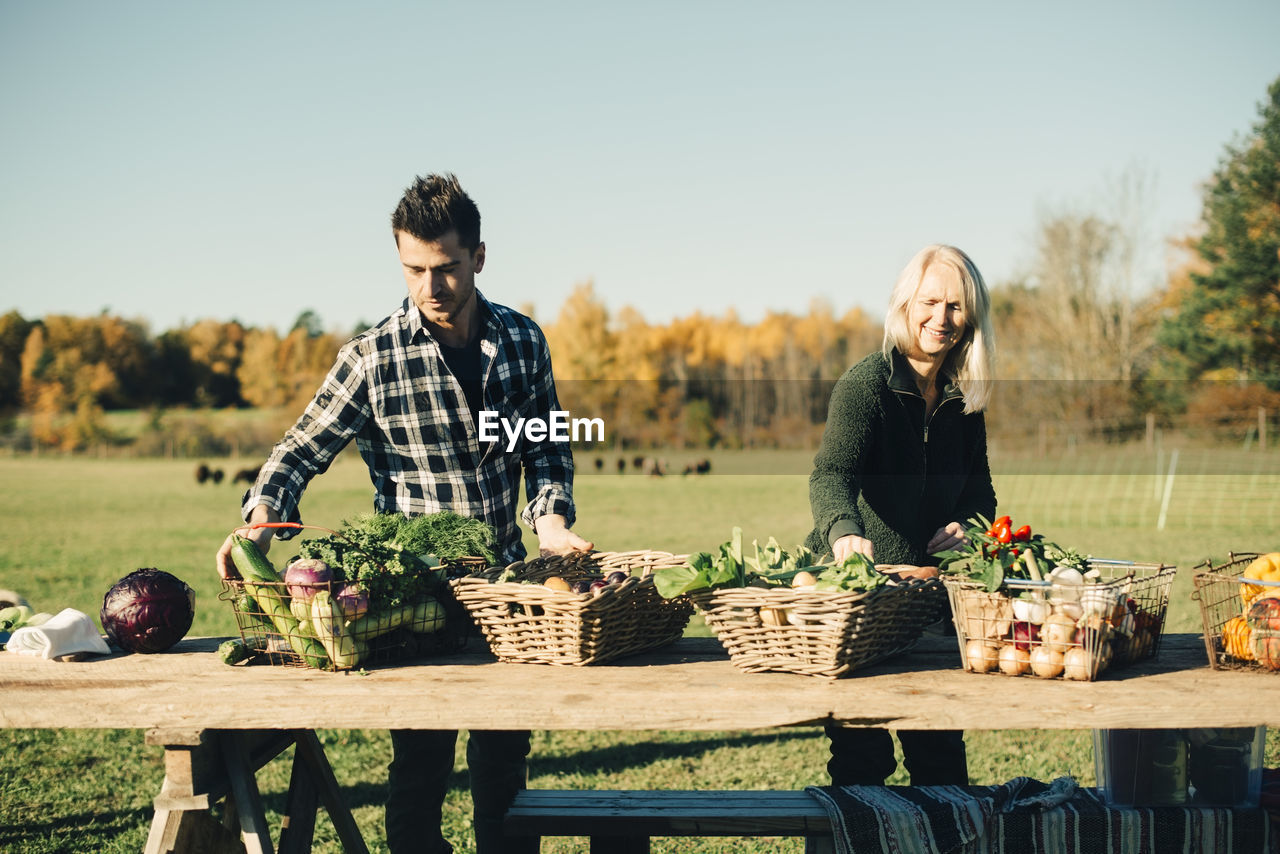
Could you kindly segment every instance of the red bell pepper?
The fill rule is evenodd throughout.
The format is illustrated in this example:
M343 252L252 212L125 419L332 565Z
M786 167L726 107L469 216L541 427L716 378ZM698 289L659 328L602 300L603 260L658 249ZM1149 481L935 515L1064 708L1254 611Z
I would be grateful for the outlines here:
M1009 544L1013 539L1013 534L1008 523L997 525L992 535L1000 544Z
M992 522L991 527L985 532L989 536L996 537L1000 528L1003 527L1011 527L1011 517L1006 515L998 518Z

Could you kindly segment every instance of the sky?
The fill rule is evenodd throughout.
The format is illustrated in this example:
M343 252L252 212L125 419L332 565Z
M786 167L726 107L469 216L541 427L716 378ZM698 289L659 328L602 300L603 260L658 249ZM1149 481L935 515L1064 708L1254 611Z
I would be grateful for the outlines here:
M25 317L109 313L145 321L156 334L206 317L286 330L307 309L336 331L379 320L406 294L389 226L389 214L414 175L453 171L480 207L487 253L478 287L497 303L528 307L546 324L577 285L589 281L612 312L630 305L655 324L699 312L757 321L770 311L806 312L814 300L880 317L895 275L921 246L940 241L965 248L994 287L1024 275L1034 255L1037 222L1056 211L1107 213L1127 175L1145 178L1142 282L1158 282L1168 262L1163 242L1197 227L1202 187L1231 143L1250 131L1268 84L1280 75L1280 2L1071 3L641 2L219 2L0 2L0 313L14 308Z

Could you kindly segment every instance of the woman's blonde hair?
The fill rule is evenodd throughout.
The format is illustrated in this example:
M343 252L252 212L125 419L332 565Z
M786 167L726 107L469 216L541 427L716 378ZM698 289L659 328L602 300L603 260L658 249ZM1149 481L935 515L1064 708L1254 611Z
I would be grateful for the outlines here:
M959 278L963 295L964 333L948 354L943 367L943 374L958 386L964 396L966 413L981 412L989 402L994 374L995 346L990 317L990 297L983 278L973 261L961 250L949 245L933 244L919 251L901 272L891 294L882 349L888 356L894 348L904 354L909 352L913 339L908 326L909 307L930 265L941 264L954 270Z

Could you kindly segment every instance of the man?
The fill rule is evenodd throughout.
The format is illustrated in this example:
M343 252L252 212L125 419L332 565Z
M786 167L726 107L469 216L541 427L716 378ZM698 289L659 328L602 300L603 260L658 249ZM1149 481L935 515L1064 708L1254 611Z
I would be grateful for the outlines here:
M543 554L594 548L570 529L575 516L572 494L573 459L567 444L521 438L509 453L505 441L479 441L480 411L493 411L513 425L517 418L544 418L559 409L546 339L533 320L484 298L474 284L486 261L478 210L452 174L414 179L392 215L392 228L409 295L400 308L377 325L347 343L305 412L275 447L242 504L246 522L299 521L298 502L311 478L324 471L352 437L370 470L376 509L415 515L447 509L484 520L494 528L502 561L516 561L525 555L516 519L519 481L523 470L528 501L520 517L535 530ZM386 825L391 852L452 852L440 832L441 809L453 763L456 731L393 731ZM478 854L537 850L537 841L504 838L500 820L517 791L525 787L529 732L472 732L466 747L475 809L475 833ZM221 576L234 576L229 537L216 557ZM272 528L250 533L264 551L270 546Z

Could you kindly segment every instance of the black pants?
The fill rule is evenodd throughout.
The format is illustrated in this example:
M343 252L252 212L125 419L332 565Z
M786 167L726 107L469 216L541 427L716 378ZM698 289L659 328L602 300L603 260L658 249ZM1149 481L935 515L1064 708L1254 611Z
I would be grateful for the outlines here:
M833 785L881 785L897 770L892 737L887 729L845 728L827 724L825 730L830 740L831 758L827 764ZM898 730L897 734L902 746L905 764L912 785L968 785L966 752L962 732L949 730L929 731Z
M442 809L454 763L457 731L392 730L393 758L389 768L389 789L384 817L390 854L449 854L454 850L441 833ZM539 839L507 837L502 833L502 820L517 792L526 788L530 733L526 731L470 731L466 751L474 809L473 816L477 854L537 854Z

